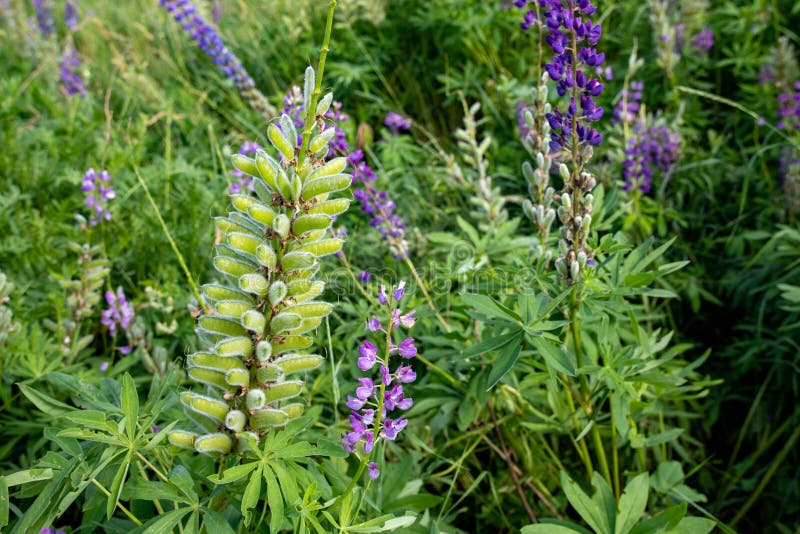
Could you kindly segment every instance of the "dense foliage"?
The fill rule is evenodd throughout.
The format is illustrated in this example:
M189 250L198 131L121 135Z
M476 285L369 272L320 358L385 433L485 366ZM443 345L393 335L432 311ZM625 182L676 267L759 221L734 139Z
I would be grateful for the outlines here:
M796 532L800 525L800 53L800 4L787 0L268 0L127 0L0 0L0 313L0 530L12 532L510 532L537 533Z

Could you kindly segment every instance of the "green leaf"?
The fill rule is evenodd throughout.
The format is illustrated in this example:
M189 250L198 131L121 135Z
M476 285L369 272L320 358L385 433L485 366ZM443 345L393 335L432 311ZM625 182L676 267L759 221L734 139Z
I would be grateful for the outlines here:
M251 463L242 464L226 469L222 474L222 476L215 474L208 477L211 482L215 484L228 484L243 479L261 464L258 462L249 462Z
M132 451L129 451L117 470L110 490L110 494L107 499L107 505L106 509L107 519L111 519L115 510L123 487L124 481L129 469L132 455Z
M172 486L163 482L146 480L138 477L132 477L125 485L120 498L127 501L134 500L167 500L189 504L191 503Z
M661 513L640 523L633 528L629 534L661 534L672 531L673 528L677 526L685 515L687 508L686 502L681 504L668 508Z
M19 383L18 386L25 396L40 410L46 414L53 416L60 416L76 410L68 405L34 389L25 384Z
M524 526L521 530L521 534L573 534L586 532L582 529L579 529L569 526L550 523L545 524L540 522L539 524Z
M669 534L706 534L710 532L714 529L716 523L713 521L708 519L696 517L684 517L680 522Z
M576 376L576 363L571 360L569 353L556 346L540 337L528 336L528 340L543 358L548 367L556 372L564 373L569 376Z
M275 474L269 466L265 465L263 469L263 474L267 487L267 496L271 514L270 523L270 530L273 532L279 532L284 519L285 509L283 496L281 495L280 486Z
M635 477L627 484L619 501L619 510L616 521L615 530L615 534L627 534L636 524L644 512L648 501L649 485L649 474L646 472Z
M190 512L192 511L192 508L187 507L183 507L165 513L165 514L158 516L152 522L148 522L146 527L142 532L142 534L171 534L180 521Z
M106 412L98 410L83 410L66 414L64 418L80 426L102 431L109 433L116 433L117 425L107 420Z
M578 513L589 525L598 534L611 534L611 530L609 520L600 508L600 506L587 495L574 480L570 479L566 473L561 471L561 484L569 502Z
M203 524L205 531L210 534L236 534L235 530L230 525L224 517L219 513L208 508L203 508L204 517Z
M26 470L20 471L2 477L4 480L7 487L13 487L17 485L21 485L43 480L48 480L52 478L54 473L53 469L47 468L34 468Z
M520 331L516 340L512 340L505 348L493 364L488 379L487 390L492 389L505 375L509 373L517 361L521 351L521 342L523 335Z
M261 488L262 464L258 463L258 468L251 475L242 497L241 506L241 511L244 518L244 522L247 527L251 524L251 509L257 505L260 496Z
M481 241L480 237L476 229L461 217L459 215L457 218L457 223L461 230L465 232L474 246L478 247L480 245Z
M121 405L122 411L126 419L126 429L128 438L132 440L135 439L135 435L139 412L139 400L134 381L130 374L126 372L123 378L121 397Z
M9 491L7 482L5 476L0 476L0 529L4 528L9 523Z
M462 299L466 305L474 307L480 313L490 317L499 317L505 319L509 322L520 324L521 320L520 316L510 309L494 300L486 295L466 293L462 295Z
M462 351L462 357L466 358L493 351L499 349L518 337L522 331L521 329L515 329L509 333L487 339Z

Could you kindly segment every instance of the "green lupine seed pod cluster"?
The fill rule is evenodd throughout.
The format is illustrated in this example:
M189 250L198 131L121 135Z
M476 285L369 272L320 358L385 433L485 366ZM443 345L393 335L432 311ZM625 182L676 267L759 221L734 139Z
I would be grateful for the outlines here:
M303 414L305 404L297 399L303 391L305 373L321 366L324 357L311 353L312 334L334 306L319 299L326 284L317 278L321 257L339 252L344 241L329 235L333 218L347 210L351 200L330 195L350 188L351 176L345 172L346 162L344 156L326 161L333 128L322 119L333 96L328 94L316 107L308 151L301 157L301 142L292 120L286 114L268 125L267 136L278 154L278 159L260 149L253 159L238 154L233 156L233 166L252 177L255 195L231 194L232 212L214 221L222 236L212 263L226 281L203 286L202 294L209 311L199 317L196 331L203 349L187 357L188 377L205 388L204 392L185 391L180 396L187 415L202 431L177 430L169 434L171 444L209 454L225 454L246 449L250 440L245 435L257 438ZM310 109L311 91L314 86L314 70L306 70L306 110Z

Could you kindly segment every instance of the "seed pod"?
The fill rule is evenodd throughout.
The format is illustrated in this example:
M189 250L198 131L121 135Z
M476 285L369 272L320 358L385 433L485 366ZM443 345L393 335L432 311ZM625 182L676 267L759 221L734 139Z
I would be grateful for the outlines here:
M308 268L314 265L316 258L314 254L309 252L301 252L295 251L285 254L281 260L281 266L283 271L286 272Z
M291 198L291 182L285 172L282 166L278 165L276 178L277 192L285 199Z
M192 392L183 392L180 396L181 402L194 412L207 417L218 423L222 422L229 409L227 404L219 400Z
M246 174L252 176L258 177L259 173L254 159L248 157L241 154L234 154L231 158L233 166L237 169Z
M255 304L255 302L249 294L240 291L236 289L216 284L207 284L202 286L202 293L204 297L204 300L216 302L222 300L238 300L249 301Z
M299 138L294 124L292 119L285 113L280 116L279 120L282 132L287 139L292 143Z
M204 454L226 454L231 451L232 441L227 435L220 433L202 435L195 440L195 450Z
M264 315L256 310L248 310L241 315L241 324L248 330L258 334L262 334L266 325L266 319Z
M216 256L213 261L214 266L219 272L238 278L246 274L250 274L256 270L252 264L243 260L231 258L223 256Z
M298 373L307 372L317 368L325 361L322 356L314 354L295 354L287 354L275 360L274 364L278 366L282 370L284 375L288 375L294 373Z
M309 252L315 255L316 257L320 257L336 253L340 251L343 245L343 240L339 238L331 238L327 239L324 239L302 245L295 250L295 252Z
M266 405L266 397L263 390L259 389L249 389L246 395L246 405L248 410L258 410L262 408Z
M218 315L235 318L240 318L244 312L254 309L254 307L251 303L235 300L224 300L226 301L221 301L216 304L215 310Z
M275 365L269 364L265 366L258 368L256 372L256 379L259 384L266 384L275 382L283 377L283 372L281 368Z
M323 317L313 317L309 318L303 319L302 323L296 328L289 331L290 334L294 335L298 335L303 334L316 329L320 325L322 321Z
M218 333L227 336L239 336L245 333L244 329L240 323L214 315L206 315L200 317L198 321L199 326L207 331Z
M291 198L295 203L300 199L300 195L302 190L303 183L299 175L293 173L292 177L290 181L290 190Z
M212 369L220 371L227 371L231 369L245 369L244 365L238 357L226 357L204 352L199 352L188 355L187 362L190 367L200 367Z
M328 194L348 188L352 181L352 177L348 174L337 174L310 180L304 186L302 192L302 199L309 200L319 195Z
M304 318L319 317L324 317L331 313L333 305L327 302L319 301L312 301L286 307L283 311L297 314Z
M241 452L245 452L252 449L251 440L257 444L259 437L257 433L250 431L245 432L241 432L237 437L237 451Z
M283 406L281 408L287 415L289 419L295 419L301 416L305 409L305 405L301 403L293 403Z
M289 418L285 411L269 408L264 408L256 411L250 415L249 422L251 427L257 430L262 431L272 427L285 425Z
M303 382L299 380L295 381L288 381L270 385L265 391L266 401L268 405L276 401L292 398L300 394L303 386Z
M236 232L249 233L256 235L260 234L261 230L253 220L245 218L243 214L236 212L230 212L227 217L215 217L214 219L216 228L224 233Z
M290 221L286 215L282 214L278 214L273 221L273 229L281 238L285 238L288 234L290 229Z
M270 324L273 334L278 334L292 330L299 327L302 322L302 318L299 314L280 312L272 318Z
M197 437L196 433L180 430L173 430L168 433L168 440L170 444L185 449L194 450L194 443Z
M243 291L263 297L267 293L269 285L268 281L263 275L256 273L248 273L250 274L245 274L239 277L238 282L239 288Z
M231 194L230 196L233 206L239 211L243 213L247 213L249 206L258 201L251 196L247 195L237 194Z
M247 421L247 417L243 411L237 410L230 410L226 416L225 421L225 426L229 429L235 432L241 432L243 429Z
M316 109L315 116L324 116L329 109L333 99L333 93L328 91L324 96L319 102ZM328 129L333 130L333 127Z
M325 287L325 282L318 280L312 283L311 286L307 292L300 294L294 296L294 301L298 303L307 301L315 298L319 296L324 291Z
M288 289L286 284L282 281L278 280L271 285L268 294L268 298L270 303L273 307L278 305L279 303L283 301L287 294Z
M273 343L273 354L277 355L286 352L306 349L312 345L313 339L308 336L302 336L291 335L287 336L284 336L282 343Z
M265 183L271 190L276 192L278 191L277 182L277 176L279 168L277 163L263 150L257 150L255 159L258 170Z
M229 258L235 261L240 261L250 265L251 262L255 268L254 256L241 251L236 250L226 244L221 244L215 247L215 255L218 257Z
M339 157L330 160L322 166L313 171L309 178L311 180L334 175L339 174L347 167L347 159L344 157ZM324 132L334 132L333 127Z
M194 367L187 369L187 374L192 380L209 386L218 388L226 391L230 389L225 379L225 374L217 370L200 367Z
M312 285L311 281L303 279L304 280L295 280L289 283L287 287L288 296L292 296L304 293L310 290Z
M273 209L263 204L254 201L248 208L247 213L254 219L259 222L268 226L272 226L276 213Z
M251 356L253 351L253 344L249 337L236 337L225 340L218 343L215 348L216 352L220 355L230 357L235 356L239 356L246 358Z
M258 342L255 348L255 354L257 359L261 362L267 361L271 358L272 354L272 345L269 341L263 340Z
M324 229L330 225L332 220L331 216L323 214L309 214L299 216L295 219L292 225L293 234L299 236L310 231Z
M272 198L273 192L264 180L258 178L254 178L251 183L252 187L260 201L268 204L272 204ZM249 214L249 208L248 211Z
M294 144L290 142L284 134L276 124L272 123L268 127L267 135L270 141L273 145L283 156L286 160L290 160L294 158Z
M315 153L326 147L326 146L331 140L335 134L335 128L328 128L321 133L313 137L309 145L309 150L314 153Z
M308 213L310 214L324 214L333 217L345 212L350 207L351 200L347 198L339 198L321 202L309 208Z
M277 261L277 256L269 243L262 243L256 250L255 256L260 265L266 268L272 272L275 268Z
M231 369L225 373L224 377L225 383L232 387L240 388L248 386L250 381L250 372L246 369Z

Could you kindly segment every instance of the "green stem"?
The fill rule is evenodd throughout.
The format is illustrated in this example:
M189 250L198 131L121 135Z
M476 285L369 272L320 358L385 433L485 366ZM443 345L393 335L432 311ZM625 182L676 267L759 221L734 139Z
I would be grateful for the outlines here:
M118 501L116 506L132 521L138 526L142 526L143 524L140 520L129 511L122 503ZM108 490L94 478L91 482L107 496L110 497L111 495L110 491Z
M618 503L620 496L620 487L619 464L618 450L616 444L616 427L614 423L613 408L613 392L609 404L611 426L611 438L612 452L614 491L615 497Z
M440 313L434 304L425 286L414 265L406 254L404 254L403 258L422 293L429 307L434 313L436 317L445 329L447 333L451 333L452 330L449 324Z
M300 153L298 155L298 162L297 169L301 167L306 155L310 141L312 128L316 119L316 110L321 92L321 87L327 55L329 51L330 39L332 30L336 0L329 0L326 27L323 44L320 50L320 57L318 67L316 74L315 85L310 104L309 109L306 110L306 116Z

